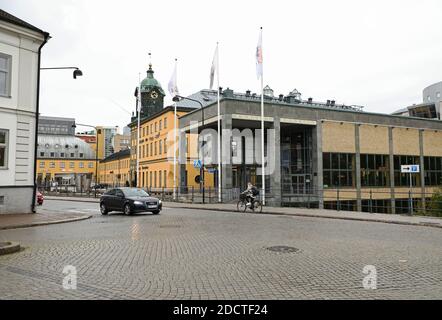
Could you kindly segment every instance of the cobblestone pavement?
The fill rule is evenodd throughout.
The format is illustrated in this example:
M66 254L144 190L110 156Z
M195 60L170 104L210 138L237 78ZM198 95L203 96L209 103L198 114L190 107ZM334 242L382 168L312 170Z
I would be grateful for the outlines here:
M116 214L101 217L96 204L55 201L47 201L45 207L52 209L93 214L92 219L72 223L13 230L0 230L0 240L19 241L25 248L22 252L0 257L0 299L259 299L442 299L442 233L440 229L410 226L301 217L273 216L168 208L157 216L146 214L127 216ZM62 289L63 269L67 264L77 267L78 282L76 291ZM371 264L377 268L377 290L367 290L362 287L363 267ZM300 251L279 253L268 250L270 246L288 246Z

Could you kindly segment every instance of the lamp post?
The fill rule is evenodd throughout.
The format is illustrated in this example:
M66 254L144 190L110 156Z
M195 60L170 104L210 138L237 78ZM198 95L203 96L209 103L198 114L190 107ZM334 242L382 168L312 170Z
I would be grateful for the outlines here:
M98 181L98 145L99 141L98 136L98 128L94 126L90 125L81 124L77 124L80 126L94 128L96 132L96 143L95 162L95 179L94 194L94 198L96 198L97 187ZM72 128L76 128L77 125L73 123Z
M185 97L178 95L176 95L173 99L174 102L178 102L181 100L188 100L199 104L201 108L202 116L202 127L204 127L204 109L203 104L199 101L191 98ZM199 184L202 184L202 188L203 204L205 203L205 186L204 167L204 154L202 154L202 158L200 172L200 177L202 181L203 182Z
M39 116L39 112L40 90L40 72L39 72L37 82L37 99L36 112L35 135L34 161L34 186L32 204L32 212L36 213L35 212L35 208L36 196L37 186L35 181L37 173L37 150L38 138ZM77 67L52 67L42 68L40 67L41 59L40 53L41 49L46 43L50 38L49 34L45 33L45 39L39 48L38 63L39 71L43 70L57 70L70 69L74 69L73 78L75 79L79 76L83 75L82 71Z
M70 69L74 69L73 74L73 78L75 79L79 76L83 76L83 74L81 70L77 67L49 67L45 68L40 68L40 70L61 70Z

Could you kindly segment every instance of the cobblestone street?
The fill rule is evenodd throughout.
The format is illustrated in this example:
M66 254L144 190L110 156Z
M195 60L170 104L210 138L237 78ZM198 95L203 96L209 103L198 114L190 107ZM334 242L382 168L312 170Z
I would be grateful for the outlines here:
M0 231L0 241L19 241L25 249L18 253L0 257L0 299L259 299L442 299L442 231L437 228L301 217L275 216L169 208L165 208L159 216L144 214L129 216L114 213L107 216L100 216L97 204L48 200L43 208L68 212L77 212L94 215L90 220L48 226ZM63 290L63 268L68 265L76 266L79 285L76 290ZM377 290L367 290L362 287L365 265L374 265L377 271ZM267 249L274 246L288 246L299 250L278 252Z

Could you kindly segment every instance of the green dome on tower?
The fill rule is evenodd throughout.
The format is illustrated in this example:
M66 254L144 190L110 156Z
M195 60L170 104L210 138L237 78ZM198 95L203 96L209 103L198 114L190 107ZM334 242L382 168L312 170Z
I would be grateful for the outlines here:
M149 64L149 69L147 70L147 74L146 78L142 80L141 85L141 92L148 92L155 88L156 89L162 94L165 95L165 94L158 80L155 79L153 75L154 73L153 69L152 71L152 66L153 65Z

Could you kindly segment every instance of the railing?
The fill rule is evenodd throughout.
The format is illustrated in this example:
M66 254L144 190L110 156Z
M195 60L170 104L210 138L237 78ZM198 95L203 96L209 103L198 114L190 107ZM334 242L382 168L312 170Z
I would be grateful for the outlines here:
M358 211L372 213L383 213L412 214L442 217L442 188L432 192L420 192L415 189L408 191L399 190L395 191L393 201L391 191L371 189L361 189L358 193L357 189L304 189L299 193L285 193L280 190L271 189L266 192L266 201L269 206L287 206L314 209L322 206L326 209L341 211ZM163 188L142 188L151 195L157 197L163 201L170 201L186 203L203 203L211 204L218 203L219 197L218 188L208 187L203 190L199 187L191 187ZM39 189L45 194L58 196L81 197L94 197L95 189L77 192L66 186ZM222 203L232 203L238 201L241 190L237 188L223 188L222 193ZM114 188L110 186L104 186L96 190L98 197L108 190Z

